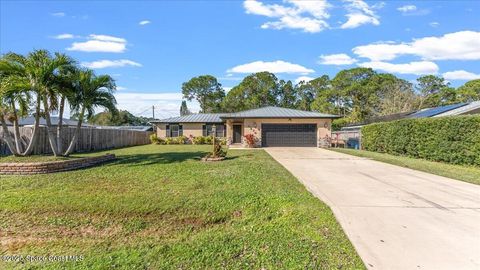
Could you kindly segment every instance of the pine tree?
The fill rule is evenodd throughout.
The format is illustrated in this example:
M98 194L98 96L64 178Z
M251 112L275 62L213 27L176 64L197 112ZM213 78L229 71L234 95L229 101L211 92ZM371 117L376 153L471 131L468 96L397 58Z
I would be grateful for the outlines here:
M191 114L191 113L188 108L187 105L186 101L184 101L186 100L182 101L180 109L180 115L182 116Z

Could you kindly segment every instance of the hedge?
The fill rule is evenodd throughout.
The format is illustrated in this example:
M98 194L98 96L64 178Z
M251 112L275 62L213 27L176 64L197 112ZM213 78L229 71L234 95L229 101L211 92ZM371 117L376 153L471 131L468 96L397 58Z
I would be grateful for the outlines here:
M365 150L424 159L455 164L480 165L480 116L451 116L447 117L414 119L407 119L390 122L372 124L362 127L362 146Z

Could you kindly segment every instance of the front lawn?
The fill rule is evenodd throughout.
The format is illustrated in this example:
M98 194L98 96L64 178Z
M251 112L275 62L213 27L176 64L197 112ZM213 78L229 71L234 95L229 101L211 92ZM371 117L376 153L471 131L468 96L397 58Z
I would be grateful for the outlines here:
M379 161L413 169L459 180L475 184L480 184L480 167L472 166L467 166L448 164L444 163L412 158L387 154L368 151L340 148L331 148L331 150L356 156L370 158Z
M108 151L116 154L119 159L103 166L51 175L0 177L0 255L14 254L27 255L81 255L85 259L75 262L24 262L24 267L48 269L68 268L83 269L311 269L364 269L363 264L327 206L312 195L285 169L263 151L230 150L226 161L218 163L203 163L198 161L212 146L173 146L148 145ZM0 269L23 265L0 260Z

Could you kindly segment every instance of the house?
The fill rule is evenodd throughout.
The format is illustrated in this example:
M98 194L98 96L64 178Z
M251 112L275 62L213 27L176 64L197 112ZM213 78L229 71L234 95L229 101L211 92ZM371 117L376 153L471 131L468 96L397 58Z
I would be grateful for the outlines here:
M192 137L213 135L213 125L215 125L216 133L216 137L226 137L228 145L246 146L245 137L248 134L252 134L256 140L256 145L260 147L279 146L298 146L327 147L330 145L331 131L331 121L339 116L315 112L276 107L266 107L232 113L204 114L194 114L153 121L150 122L156 126L157 136L161 138L182 136Z
M20 126L33 126L35 123L35 117L33 116L27 116L29 117L21 118L19 119L18 124ZM62 125L66 127L76 127L78 122L77 120L63 118L62 121ZM52 126L57 126L59 122L59 118L60 117L52 116L50 118ZM46 122L45 118L41 117L40 117L39 121L39 125L42 126L46 126ZM93 126L87 123L82 123L82 127L91 127ZM12 122L6 120L7 126L13 126Z
M423 109L416 111L399 113L383 116L374 117L363 122L355 123L342 127L341 131L333 132L333 137L332 142L334 146L342 146L350 148L355 148L357 149L361 147L361 128L366 125L374 123L388 122L397 120L406 119L419 118L440 117L464 115L480 114L480 101L473 101L475 102L464 103L460 103L436 107Z
M417 118L441 117L448 116L467 115L480 114L480 101L473 101L475 102L453 104L430 108L427 108L416 111L408 112L376 117L374 117L364 122L358 123L354 123L342 128L342 131L348 131L359 130L362 126L373 123L386 122L398 120L402 119Z

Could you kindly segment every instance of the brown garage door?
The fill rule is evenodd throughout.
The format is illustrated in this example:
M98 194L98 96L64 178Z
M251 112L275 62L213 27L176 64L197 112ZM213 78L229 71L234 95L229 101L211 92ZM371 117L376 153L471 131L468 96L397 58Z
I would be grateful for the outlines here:
M284 146L301 147L317 147L317 124L262 124L262 147Z

